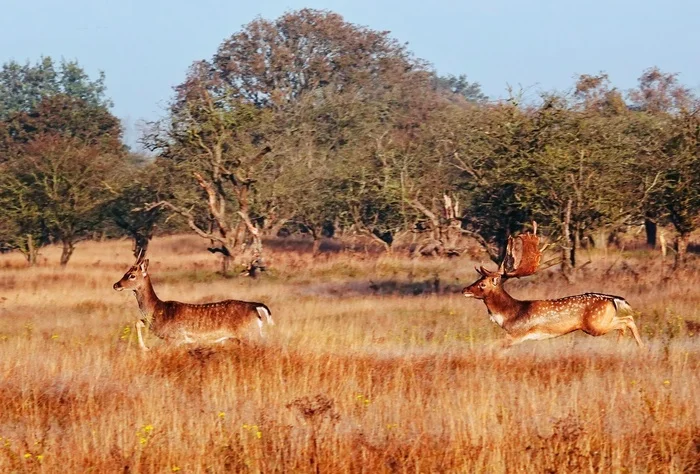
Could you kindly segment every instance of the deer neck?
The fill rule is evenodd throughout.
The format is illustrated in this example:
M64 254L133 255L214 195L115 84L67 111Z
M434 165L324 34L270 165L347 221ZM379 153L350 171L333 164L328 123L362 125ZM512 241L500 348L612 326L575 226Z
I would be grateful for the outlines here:
M149 276L145 276L145 284L142 289L135 290L135 293L139 308L148 326L151 326L155 312L160 301L154 290Z
M502 287L498 287L497 290L487 295L484 301L488 309L491 320L495 322L502 327L508 322L516 318L525 302L517 300L507 293Z

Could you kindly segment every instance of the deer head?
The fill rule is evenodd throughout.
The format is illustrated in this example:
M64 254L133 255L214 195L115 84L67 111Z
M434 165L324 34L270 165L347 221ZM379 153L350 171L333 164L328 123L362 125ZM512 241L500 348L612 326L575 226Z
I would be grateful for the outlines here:
M534 274L539 266L542 254L539 248L539 240L536 234L537 224L533 221L533 233L522 234L514 238L509 236L506 250L506 254L497 271L490 271L482 266L475 270L482 276L475 282L462 290L465 297L472 297L483 300L495 291L500 291L504 281L510 278L518 278Z
M113 285L113 288L118 291L127 290L131 290L136 291L144 287L148 275L147 272L149 260L145 258L144 252L141 252L138 257L135 264L128 270L120 280Z

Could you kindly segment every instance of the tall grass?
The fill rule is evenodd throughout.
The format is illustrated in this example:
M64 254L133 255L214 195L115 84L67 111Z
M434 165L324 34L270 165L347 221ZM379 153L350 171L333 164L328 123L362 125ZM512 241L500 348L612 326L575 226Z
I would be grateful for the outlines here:
M452 291L477 277L469 260L421 260L338 253L313 261L304 253L283 249L270 255L270 273L257 281L213 277L217 262L186 237L155 240L150 252L150 268L159 297L187 301L210 301L229 297L267 302L277 323L262 340L254 329L244 332L238 342L212 347L167 347L154 337L146 339L153 351L141 353L131 329L138 313L134 296L110 289L133 261L127 242L84 243L66 269L55 267L57 249L47 249L43 265L27 270L17 255L0 256L0 472L367 472L700 472L700 341L688 328L700 320L700 275L692 271L677 276L649 256L616 262L615 257L596 256L575 285L566 285L551 271L511 285L513 294L522 298L555 297L587 290L623 294L641 314L637 320L648 348L639 351L630 337L617 344L615 335L594 338L576 333L554 340L523 344L504 354L492 353L490 345L504 334L488 320L482 303L467 300Z

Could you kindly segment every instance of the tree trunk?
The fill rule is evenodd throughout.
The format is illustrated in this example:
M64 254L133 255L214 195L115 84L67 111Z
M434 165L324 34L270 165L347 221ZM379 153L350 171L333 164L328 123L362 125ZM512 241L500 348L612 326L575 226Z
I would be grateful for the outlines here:
M368 231L366 235L370 237L376 242L380 244L384 247L386 253L390 255L393 253L392 243L388 242L370 231Z
M661 250L662 258L666 259L665 258L667 254L667 242L665 236L664 230L662 228L659 233L659 245Z
M648 218L645 218L644 225L646 234L646 238L647 246L651 249L655 249L657 240L657 223Z
M312 250L312 257L314 258L318 256L320 252L321 238L321 232L314 228L308 227L310 233L313 239Z
M577 223L575 227L574 242L574 256L576 249L582 248L581 242L582 240L582 235L583 231L580 224L581 223ZM575 261L572 261L572 265L575 266ZM574 258L575 260L575 255Z
M599 229L594 233L593 238L593 246L598 249L607 251L608 235L607 231L604 229Z
M38 247L35 246L33 238L31 234L27 234L27 252L26 256L29 266L35 266L37 262L38 252Z
M563 241L562 244L562 259L561 268L562 272L567 279L570 279L573 271L573 265L574 257L572 241L570 231L570 225L572 205L571 200L568 200L562 228Z
M675 240L674 244L675 252L676 252L674 264L674 269L679 269L683 267L685 262L685 258L689 239L689 234L678 234Z
M223 276L227 276L230 269L230 268L232 257L223 253L222 252L221 265L221 272Z
M257 270L264 271L265 267L263 256L263 246L261 232L252 222L249 216L246 212L239 210L238 213L241 218L251 237L252 241L250 248L245 252L248 258L247 271L248 276L255 278Z
M60 264L62 267L66 266L71 257L74 250L75 249L74 244L71 240L62 240L62 253L60 259Z

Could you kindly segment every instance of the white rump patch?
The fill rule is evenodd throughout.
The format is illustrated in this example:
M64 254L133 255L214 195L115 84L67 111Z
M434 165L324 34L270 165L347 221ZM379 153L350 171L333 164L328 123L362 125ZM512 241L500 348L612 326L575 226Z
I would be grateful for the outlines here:
M269 325L274 325L274 322L272 318L270 312L264 307L260 306L256 308L256 309L259 315L260 321L260 325L262 325L262 320L264 317Z
M632 308L626 300L618 298L613 298L613 304L615 305L615 309L619 312L621 311L626 312L633 312Z

